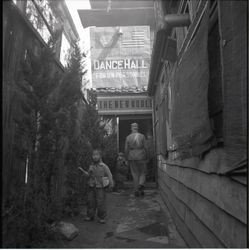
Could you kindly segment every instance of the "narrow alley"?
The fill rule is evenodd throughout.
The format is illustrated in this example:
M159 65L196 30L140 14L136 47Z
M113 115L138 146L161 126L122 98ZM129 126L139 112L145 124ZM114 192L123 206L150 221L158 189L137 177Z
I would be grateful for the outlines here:
M97 220L90 222L83 221L86 213L84 206L81 213L78 217L76 217L63 220L66 222L73 223L79 230L78 236L71 241L63 240L42 245L45 248L118 248L186 248L187 245L177 231L168 211L159 195L158 190L154 188L146 189L144 197L135 198L130 189L127 189L120 193L108 193L107 201L108 207L108 212L107 223L104 225L100 225Z
M3 51L2 62L2 204L2 248L242 248L249 246L248 229L248 18L249 1L245 0L5 0L3 4L2 19Z

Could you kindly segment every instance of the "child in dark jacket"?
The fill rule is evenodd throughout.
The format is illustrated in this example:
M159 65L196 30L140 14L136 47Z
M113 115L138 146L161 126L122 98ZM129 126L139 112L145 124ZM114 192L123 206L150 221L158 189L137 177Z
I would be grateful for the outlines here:
M97 210L97 214L100 223L105 223L105 218L107 214L106 211L106 187L109 186L110 190L113 186L113 180L112 175L107 165L102 162L101 157L101 151L97 149L93 151L93 156L92 154L93 164L90 166L88 171L86 171L81 168L79 168L84 175L88 177L88 187L87 210L87 216L85 219L86 221L90 221L94 220L95 214Z
M120 191L120 189L124 188L124 183L127 179L128 171L128 163L126 159L125 158L124 153L120 152L118 155L117 159L116 172L116 191Z

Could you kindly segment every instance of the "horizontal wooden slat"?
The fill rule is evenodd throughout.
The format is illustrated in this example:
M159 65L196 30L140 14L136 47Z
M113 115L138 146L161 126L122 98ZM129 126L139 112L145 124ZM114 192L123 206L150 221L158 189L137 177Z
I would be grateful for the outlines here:
M228 247L246 247L246 225L242 223L222 210L214 204L209 201L201 196L197 193L189 189L182 184L169 177L167 174L161 171L160 174L159 184L163 183L166 185L164 186L167 190L167 186L171 190L174 196L185 204L199 219L204 225L218 237L220 241ZM191 227L192 231L194 229Z
M172 217L174 221L179 232L184 239L188 247L195 248L200 248L201 246L201 245L185 224L184 220L180 217L178 213L179 211L175 209L175 207L168 198L166 193L161 191L161 196L163 201L169 210ZM163 190L163 188L159 186L160 189Z
M245 185L247 184L247 176L231 176L232 179L239 183L241 183Z
M247 218L246 203L246 193L247 191L245 186L238 183L232 180L228 177L215 175L216 174L207 174L193 169L169 166L160 171L162 171L168 174L172 178L180 182L187 187L198 193L205 198L214 203L219 207L239 220L246 225ZM234 203L238 205L234 206Z
M165 163L171 166L178 166L182 167L195 169L199 171L207 173L224 174L228 173L231 169L227 163L226 154L227 147L225 148L215 148L210 151L204 156L203 155L202 159L199 157L192 157L187 159L181 160L171 160L167 159L167 160L163 159L160 155L160 160L164 163Z
M168 198L168 203L172 203L171 204L176 212L178 217L181 217L177 219L179 220L181 218L184 222L185 227L186 227L184 231L188 230L189 231L187 236L185 236L183 231L182 233L184 240L188 242L189 240L188 238L190 233L191 234L195 236L193 237L196 238L201 246L202 247L212 248L215 247L224 247L224 246L215 236L199 219L185 204L178 199L177 198L167 185L161 180L159 182L159 186L161 190L161 194L163 199L167 200ZM192 248L197 246L194 246L190 245L191 249ZM182 228L179 228L180 233Z

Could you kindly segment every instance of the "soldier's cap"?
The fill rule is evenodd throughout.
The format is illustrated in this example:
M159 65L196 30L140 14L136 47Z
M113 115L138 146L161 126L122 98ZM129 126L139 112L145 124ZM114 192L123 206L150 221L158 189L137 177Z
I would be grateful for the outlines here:
M131 128L138 129L138 124L136 123L132 123L131 126Z

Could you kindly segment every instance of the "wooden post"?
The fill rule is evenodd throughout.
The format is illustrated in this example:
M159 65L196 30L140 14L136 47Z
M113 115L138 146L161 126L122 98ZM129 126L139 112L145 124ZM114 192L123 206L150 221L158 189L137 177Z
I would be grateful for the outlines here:
M116 119L116 123L117 125L116 124L117 128L117 155L119 152L119 118L117 115Z
M153 160L153 164L155 167L155 182L158 187L158 173L157 158L154 156L158 155L155 153L157 152L156 145L156 140L155 123L155 100L152 96L152 122L153 138L153 145L154 153Z

